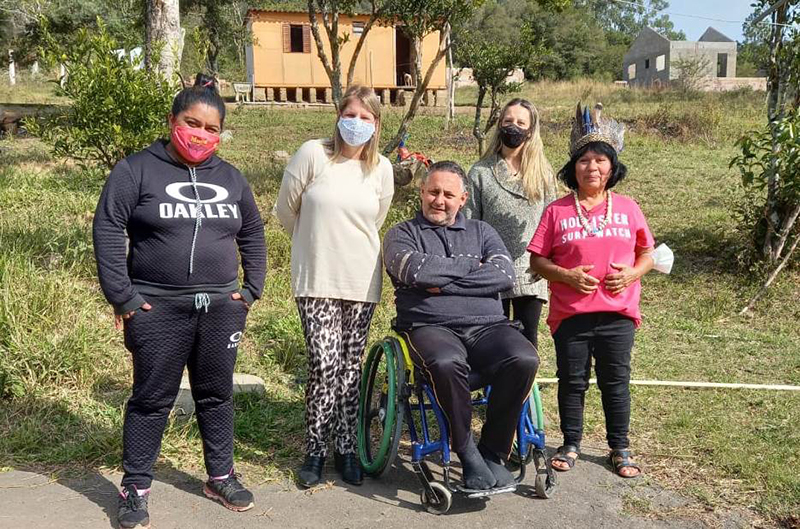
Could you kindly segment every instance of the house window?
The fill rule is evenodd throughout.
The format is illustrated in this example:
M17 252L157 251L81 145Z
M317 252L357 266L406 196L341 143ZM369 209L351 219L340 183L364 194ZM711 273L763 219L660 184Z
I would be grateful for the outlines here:
M365 25L364 22L353 22L353 32L354 36L359 37L363 34Z
M717 56L717 77L727 77L727 61L728 55L725 53L719 53Z
M656 70L659 71L663 71L665 68L665 55L661 55L657 56L656 61Z
M285 23L282 25L283 37L283 53L310 53L310 26L307 24L291 24Z
M635 79L636 75L636 65L631 63L628 67L628 79L630 80Z
M645 69L649 69L650 67L650 59L645 59Z
M303 53L303 29L302 25L295 25L291 24L290 27L290 33L291 53Z

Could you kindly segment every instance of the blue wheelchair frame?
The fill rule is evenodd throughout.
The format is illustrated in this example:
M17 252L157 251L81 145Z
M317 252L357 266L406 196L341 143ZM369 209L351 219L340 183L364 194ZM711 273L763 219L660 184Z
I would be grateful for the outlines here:
M412 445L411 465L422 487L421 500L429 512L440 514L449 511L453 493L461 493L473 498L514 491L519 483L525 479L527 462L535 461L536 469L535 487L537 495L543 498L549 498L555 488L555 476L545 453L545 432L532 420L531 402L539 398L538 387L534 384L531 395L524 403L517 426L516 454L519 465L519 472L511 486L481 491L469 490L453 484L450 475L451 454L447 422L433 391L413 365L404 340L398 337L387 337L372 348L365 367L365 377L362 382L362 397L366 388L368 394L373 394L375 388L368 388L368 379L375 383L374 377L370 378L367 371L376 368L374 353L382 351L387 362L392 361L391 370L395 372L393 392L382 386L380 390L380 408L371 411L383 421L392 407L396 416L388 429L396 434L391 447L376 459L388 457L371 475L378 477L390 466L397 453L397 444L402 427L401 420L407 424ZM425 458L440 453L443 473L443 483L435 479ZM491 387L487 385L475 390L482 393L471 401L473 406L486 406L491 395ZM433 440L427 412L433 412L440 434ZM371 451L364 445L369 442L367 434L359 436L359 453L363 456ZM390 407L386 398L388 394L394 394L395 405ZM540 406L536 408L537 422L543 421ZM367 412L360 403L359 420ZM419 429L415 420L415 412L419 420ZM362 459L366 471L369 464ZM359 424L360 434L365 426ZM478 385L480 381L471 381Z
M411 464L424 489L434 478L425 461L426 456L440 453L445 486L452 492L463 492L463 489L453 486L450 477L451 454L447 422L431 388L427 383L420 381L414 386L417 402L412 404L406 399L407 404L404 408L405 418L412 445L412 453ZM531 398L525 400L517 426L517 455L520 463L519 472L515 479L518 484L525 479L527 463L530 459L529 450L537 461L537 465L545 468L545 474L550 474L551 487L555 486L555 478L545 454L545 431L536 428L531 417ZM491 386L484 386L481 396L472 400L472 407L487 405L491 394ZM431 439L427 411L433 412L439 427L439 439ZM468 497L478 497L490 495L493 491L467 493ZM419 414L421 428L418 434L414 416L414 410ZM499 492L509 492L504 489Z

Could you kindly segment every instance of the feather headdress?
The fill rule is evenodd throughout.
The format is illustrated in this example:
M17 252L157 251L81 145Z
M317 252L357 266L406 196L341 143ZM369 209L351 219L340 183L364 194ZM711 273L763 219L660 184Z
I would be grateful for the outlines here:
M602 117L603 105L598 102L590 112L588 105L582 109L579 101L577 107L570 139L570 151L571 155L587 144L593 142L604 142L610 145L618 153L623 151L625 126L615 120Z

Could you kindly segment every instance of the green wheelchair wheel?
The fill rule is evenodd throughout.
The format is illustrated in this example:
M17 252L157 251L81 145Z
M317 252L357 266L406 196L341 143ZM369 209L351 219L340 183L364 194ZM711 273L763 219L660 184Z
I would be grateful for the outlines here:
M371 347L363 371L359 399L358 422L358 450L360 461L365 473L373 477L379 477L390 468L397 454L402 429L405 400L400 396L405 384L405 367L401 347L396 338L388 337Z

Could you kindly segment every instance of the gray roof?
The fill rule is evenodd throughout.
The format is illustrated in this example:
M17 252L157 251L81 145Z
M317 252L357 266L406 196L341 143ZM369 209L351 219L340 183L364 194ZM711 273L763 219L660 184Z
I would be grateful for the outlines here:
M712 27L709 27L700 38L697 42L734 42L734 41L719 31Z

